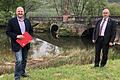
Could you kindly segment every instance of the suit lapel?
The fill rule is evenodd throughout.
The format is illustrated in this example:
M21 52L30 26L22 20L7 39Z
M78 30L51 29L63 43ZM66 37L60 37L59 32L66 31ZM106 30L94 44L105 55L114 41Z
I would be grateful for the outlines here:
M111 24L111 19L109 17L106 27L106 29L112 26L110 26Z
M23 34L21 32L20 25L19 25L17 17L15 18L16 20L15 21L16 27L21 34Z
M102 19L100 19L98 23L98 25L97 30L99 34L100 25L102 21Z
M105 33L106 35L107 30L109 30L111 26L111 19L109 17L108 20L106 27L104 35Z
M111 19L109 17L108 20L106 27L110 27L108 26L112 23L110 23Z
M98 26L99 29L100 27L100 25L102 21L102 17L99 21Z

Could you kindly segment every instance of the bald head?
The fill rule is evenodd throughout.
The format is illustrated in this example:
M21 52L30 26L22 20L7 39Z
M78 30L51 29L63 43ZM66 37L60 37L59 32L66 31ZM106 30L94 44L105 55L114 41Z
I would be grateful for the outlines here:
M103 17L109 17L110 16L110 12L109 9L104 9L102 13Z
M17 17L22 18L24 17L24 11L23 7L17 7L16 12Z

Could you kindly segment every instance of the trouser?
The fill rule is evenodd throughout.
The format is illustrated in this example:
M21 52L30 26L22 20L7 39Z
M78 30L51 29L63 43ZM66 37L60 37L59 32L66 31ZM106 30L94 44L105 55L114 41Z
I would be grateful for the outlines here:
M97 42L96 40L95 49L95 65L98 65L99 67L100 59L100 55L102 49L103 56L102 54L101 66L105 66L107 62L108 57L109 43L107 44L104 43L104 37L99 36Z
M22 48L17 52L15 52L16 63L15 64L15 70L14 74L15 80L19 79L21 75L25 73L26 64L27 62L28 50L26 50Z

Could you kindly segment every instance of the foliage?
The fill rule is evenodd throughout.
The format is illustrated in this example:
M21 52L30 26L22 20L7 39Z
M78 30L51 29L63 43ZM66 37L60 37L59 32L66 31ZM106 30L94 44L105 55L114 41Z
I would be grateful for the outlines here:
M3 15L1 16L0 17L1 18L0 23L6 23L8 19L14 16L15 16L15 10L17 6L23 6L25 8L25 12L28 17L31 16L43 16L47 17L52 16L61 16L66 12L71 15L82 16L89 16L87 17L96 16L100 16L103 9L103 8L108 7L110 9L111 13L111 15L118 15L120 14L119 7L120 7L119 4L115 3L108 3L108 1L106 0L10 0L12 1L6 0L1 0L0 3L0 15ZM4 14L5 13L7 14Z
M59 35L62 36L67 36L71 35L70 30L71 29L65 28L61 28L59 32Z
M101 15L102 10L104 9L102 8L105 8L107 2L104 1L106 0L98 0L100 1L93 0L89 0L88 4L86 6L86 11L85 12L87 16L97 16Z
M42 0L38 2L42 3L42 5L38 8L40 9L38 9L33 13L29 13L35 15L36 13L36 16L61 16L66 13L71 15L82 16L91 15L89 16L97 15L101 15L101 12L104 7L106 7L107 1L105 0L98 0L100 1L96 0L51 0L53 1L47 0Z
M12 17L15 16L15 11L18 6L21 6L25 8L25 13L26 15L29 11L33 11L37 9L38 8L39 8L40 3L35 0L10 0L12 1L8 0L1 0L0 3L0 16L1 20L0 18L0 24L4 24L8 22L7 21Z
M5 18L5 15L2 14L6 14L2 11L0 11L0 24L4 24L6 21L6 20L2 18Z
M70 6L69 4L70 8L71 12L72 11L74 15L81 15L82 16L84 11L85 11L86 4L90 1L88 0L70 0Z
M112 4L107 4L108 9L109 8L111 15L118 15L119 17L120 13L120 5L116 3L110 3Z
M12 54L10 50L10 42L9 44L10 41L8 37L6 35L5 30L0 30L0 46L1 44L0 51L0 56L1 54L0 59L0 63L3 63L9 61L13 61L14 59ZM6 58L6 56L7 56L7 57Z
M39 8L39 7L43 4L37 0L24 0L23 7L24 5L25 10L25 14L26 14L31 11L34 11Z

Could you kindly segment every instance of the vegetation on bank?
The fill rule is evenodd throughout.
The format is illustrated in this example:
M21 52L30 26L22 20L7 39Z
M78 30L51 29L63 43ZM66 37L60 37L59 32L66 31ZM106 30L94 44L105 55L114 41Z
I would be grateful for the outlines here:
M46 69L42 69L36 68L38 69L33 69L29 70L30 77L26 78L22 78L21 80L120 80L120 68L119 70L120 66L120 60L110 60L106 66L102 68L98 67L99 68L93 68L93 65L92 64L88 65L81 65L83 66L77 65L65 65L57 67L51 67ZM13 74L8 75L7 73L6 75L4 75L0 76L0 80L13 80Z
M8 37L6 35L5 30L2 30L1 28L0 33L0 46L1 44L0 49L0 64L5 62L8 61L13 61L14 59L14 55L12 55L12 51L10 49L10 45L9 41L10 41Z
M61 54L56 55L52 55L44 57L38 58L35 60L37 62L34 62L34 60L28 60L28 70L37 68L42 69L53 67L57 67L65 65L81 65L90 64L94 62L94 49L90 48L88 50L86 49L75 48L73 49L62 50ZM111 49L110 50L109 55L109 59L112 60L116 59L120 59L120 54L118 54L115 50ZM13 65L10 69L8 66L8 70L6 65L4 72L1 72L2 71L4 70L2 70L1 69L0 73L0 74L7 73L12 73L13 71L13 67L14 67ZM14 61L12 61L10 60L14 58L12 57L7 58L11 61L9 62L12 62L12 65ZM4 61L2 62L5 62L5 59L2 57L4 57L3 55L0 59ZM3 69L5 68L1 68Z

